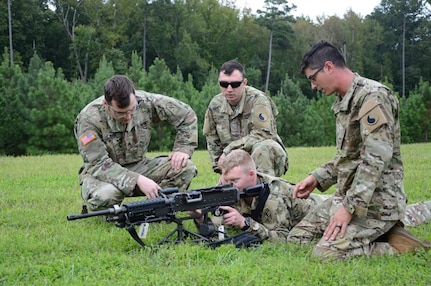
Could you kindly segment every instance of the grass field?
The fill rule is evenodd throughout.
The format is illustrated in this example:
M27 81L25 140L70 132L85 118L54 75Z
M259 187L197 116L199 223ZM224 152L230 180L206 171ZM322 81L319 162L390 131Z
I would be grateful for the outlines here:
M79 213L82 203L77 177L77 171L82 163L79 155L51 155L36 157L0 157L0 285L245 285L431 285L431 252L379 257L362 257L344 261L323 262L310 258L312 246L301 246L266 242L260 248L239 250L228 244L216 249L190 243L172 244L167 243L157 247L141 248L125 230L103 222L96 218L73 221L66 221L66 215ZM405 187L410 203L431 199L431 144L402 145L405 168ZM284 177L292 182L297 182L305 177L311 170L330 159L335 151L334 147L316 148L289 148L290 170ZM193 189L215 185L218 178L211 170L207 151L196 151L192 159L200 172L189 188ZM175 224L155 223L150 225L150 229L146 242L153 245L175 228ZM431 223L409 229L416 235L424 239L431 240ZM186 227L194 230L192 223L186 220Z

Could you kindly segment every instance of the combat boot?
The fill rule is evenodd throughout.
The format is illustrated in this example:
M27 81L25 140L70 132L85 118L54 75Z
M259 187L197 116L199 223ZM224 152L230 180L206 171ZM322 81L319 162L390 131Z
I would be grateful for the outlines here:
M425 240L424 242L415 236L409 231L404 228L403 222L398 222L393 226L387 234L387 239L389 244L399 252L402 253L411 253L421 249L429 250L431 246L430 242Z

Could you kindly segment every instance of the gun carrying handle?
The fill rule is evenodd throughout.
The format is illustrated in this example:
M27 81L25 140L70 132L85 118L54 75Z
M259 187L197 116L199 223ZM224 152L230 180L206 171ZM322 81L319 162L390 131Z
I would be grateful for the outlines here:
M187 203L192 203L202 201L202 194L199 194L198 196L191 198L193 197L187 197L186 200Z
M169 195L174 193L179 192L179 188L177 187L171 187L167 188L159 190L159 193L166 195Z

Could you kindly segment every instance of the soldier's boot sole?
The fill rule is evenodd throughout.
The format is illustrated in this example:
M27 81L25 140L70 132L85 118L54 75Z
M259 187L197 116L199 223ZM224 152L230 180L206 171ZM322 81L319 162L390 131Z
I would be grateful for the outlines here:
M420 249L430 250L431 245L429 241L423 241L416 237L411 232L396 224L388 233L388 243L398 251L401 253L410 253L415 252Z

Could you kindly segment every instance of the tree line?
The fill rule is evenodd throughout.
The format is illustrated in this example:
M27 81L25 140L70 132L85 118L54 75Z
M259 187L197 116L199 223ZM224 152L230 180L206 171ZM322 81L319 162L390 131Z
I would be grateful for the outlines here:
M43 62L36 53L32 58L26 73L17 65L11 67L5 51L0 68L0 133L2 137L0 148L0 155L37 155L51 153L77 153L77 147L73 132L73 126L76 116L85 105L103 93L103 85L107 78L115 74L113 64L102 57L94 78L85 83L81 81L67 81L61 69L55 69L51 62ZM304 95L299 84L286 75L280 91L272 97L279 110L277 126L280 135L286 146L323 146L334 145L335 135L334 116L330 107L335 97L320 95L311 99ZM131 66L127 67L125 74L135 82L136 88L171 96L189 104L195 111L198 117L199 149L205 149L206 145L202 132L203 118L207 107L212 97L220 91L217 80L218 76L218 68L211 68L200 91L193 86L191 75L185 79L179 69L173 74L164 60L156 59L147 72L143 68L141 59L135 52L131 56ZM426 106L431 106L431 87L429 82L421 81L416 89L410 92L408 97L400 97L402 134L403 143L428 142L427 134L430 126L430 113ZM152 139L149 149L155 151L166 151L171 149L175 134L174 128L158 125L152 134Z
M76 143L73 137L73 122L78 112L89 102L103 93L103 82L113 74L126 74L133 80L138 88L175 97L191 105L199 117L199 149L205 149L205 143L201 130L205 111L210 99L220 91L217 82L217 69L224 61L235 58L245 65L249 84L267 92L279 108L278 128L280 135L287 146L312 146L333 145L335 136L334 118L330 107L334 98L311 91L309 82L299 71L299 65L303 54L318 40L326 38L341 49L350 68L364 76L379 80L396 90L400 100L403 143L429 142L431 108L430 71L430 1L408 0L383 0L370 15L362 16L348 10L342 19L335 16L318 18L316 23L307 18L290 16L294 6L283 0L266 0L264 10L254 14L249 10L238 10L233 2L212 0L162 1L125 0L121 1L31 0L9 0L0 4L0 14L4 15L0 24L0 43L4 48L0 69L0 129L1 135L0 154L15 155L77 152ZM150 150L169 150L174 136L174 130L159 126Z

